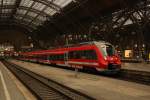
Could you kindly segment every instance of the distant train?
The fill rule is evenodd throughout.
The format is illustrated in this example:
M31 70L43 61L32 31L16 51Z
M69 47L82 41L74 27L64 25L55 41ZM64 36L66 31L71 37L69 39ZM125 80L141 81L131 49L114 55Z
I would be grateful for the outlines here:
M82 69L83 68L93 68L97 70L98 71L102 71L106 72L106 71L110 72L119 71L121 67L121 62L119 57L114 47L110 43L103 41L94 41L90 42L82 43L81 44L69 46L61 48L46 50L37 51L21 53L19 59L29 61L42 63L51 64L57 65L70 67Z

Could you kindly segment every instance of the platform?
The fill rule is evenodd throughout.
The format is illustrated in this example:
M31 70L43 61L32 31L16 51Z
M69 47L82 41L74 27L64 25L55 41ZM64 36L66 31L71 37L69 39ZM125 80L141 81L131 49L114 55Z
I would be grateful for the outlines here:
M76 75L74 71L58 68L52 67L45 65L36 64L32 63L25 62L12 60L11 62L15 63L19 65L32 71L42 75L46 77L54 80L69 87L77 90L95 98L98 100L149 100L150 96L150 86L140 84L131 82L114 79L101 76L88 74L79 72L76 78Z
M20 81L6 68L0 61L0 100L36 100L34 96L26 89L22 83L20 83Z

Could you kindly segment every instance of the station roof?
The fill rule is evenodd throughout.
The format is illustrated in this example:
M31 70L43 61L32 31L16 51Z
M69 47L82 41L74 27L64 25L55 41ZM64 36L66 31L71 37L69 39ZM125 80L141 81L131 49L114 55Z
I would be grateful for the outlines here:
M10 24L10 23L17 24L24 26L25 26L32 29L36 29L37 26L42 25L46 20L50 20L48 19L55 14L60 12L62 8L63 8L69 4L70 3L74 1L72 0L0 0L0 11L1 15L0 18L1 24L6 24L6 22Z
M104 15L108 16L112 16L112 13L121 11L121 9L125 9L125 6L131 6L141 1L150 1L148 0L0 0L0 29L2 26L8 28L7 25L17 26L19 28L24 28L28 30L31 37L35 37L35 41L36 40L39 42L38 40L51 40L52 37L58 35L67 34L71 34L77 32L79 32L79 30L82 30L81 33L85 31L85 32L89 33L89 26L91 26L92 22L97 20L97 19L102 17Z
M0 0L0 12L1 14L0 19L1 25L10 24L15 24L23 26L28 28L29 29L35 29L38 27L36 26L42 25L45 21L50 20L53 16L62 12L64 8L70 4L77 3L79 3L76 5L80 5L80 3L82 3L90 1L96 1L95 3L101 4L98 9L106 8L109 6L111 6L121 0L118 0ZM94 7L95 11L97 9L93 6L91 4L91 8ZM103 6L101 5L106 4ZM122 0L120 1L124 1ZM136 0L132 0L134 1Z

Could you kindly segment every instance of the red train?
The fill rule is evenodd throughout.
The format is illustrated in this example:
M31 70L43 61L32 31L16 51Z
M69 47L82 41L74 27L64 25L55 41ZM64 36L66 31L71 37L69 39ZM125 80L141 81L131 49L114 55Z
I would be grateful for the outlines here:
M34 62L38 62L43 63L60 65L61 66L65 66L77 68L93 68L99 71L111 71L109 72L115 71L119 71L121 67L121 62L119 56L118 56L116 51L112 45L110 43L102 41L92 41L94 42L89 42L76 45L60 48L48 50L35 51L31 52L21 53L20 59Z

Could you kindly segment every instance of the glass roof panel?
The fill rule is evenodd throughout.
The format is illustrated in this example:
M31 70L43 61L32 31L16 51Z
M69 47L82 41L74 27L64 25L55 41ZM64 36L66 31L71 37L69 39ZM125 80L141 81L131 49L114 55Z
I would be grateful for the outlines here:
M12 11L12 9L2 9L2 13L11 13Z
M23 18L23 22L24 21L28 23L30 23L32 20L28 18Z
M20 20L24 17L21 16L15 16L16 19Z
M28 22L23 21L19 20L18 22L19 24L28 25Z
M33 12L29 12L26 14L32 17L36 17L37 15L37 14Z
M19 9L18 11L17 9L17 14L23 14L24 15L27 11L28 10Z
M9 18L9 16L1 16L1 18Z
M41 15L37 17L37 20L42 21L46 21L47 20L46 16L41 16Z
M44 11L45 13L51 16L55 14L57 11L52 9L53 8L47 7Z
M9 16L4 14L0 16L2 17L0 18L4 18L5 19L10 17L10 14Z
M42 11L44 8L46 6L41 3L36 2L33 6L32 8Z
M22 0L20 4L20 6L30 7L34 1L32 0Z
M28 23L21 20L17 20L19 19L13 21L17 22L16 23L28 25L26 24Z
M16 1L17 0L3 0L3 6L4 5L14 5ZM1 1L2 1L2 0L1 0Z
M29 25L28 24L27 22L23 22L19 20L15 20L15 23L19 23L17 24L22 25L27 28L28 27L29 28L36 29L36 26L31 25L33 26Z
M38 28L34 25L32 24L27 26L29 26L29 27L33 29L37 29Z
M31 23L35 26L36 25L37 26L42 24L44 22L38 21L40 20L36 20Z
M54 0L53 2L57 5L58 5L62 8L66 6L74 0ZM49 1L50 1L51 0L49 0Z

